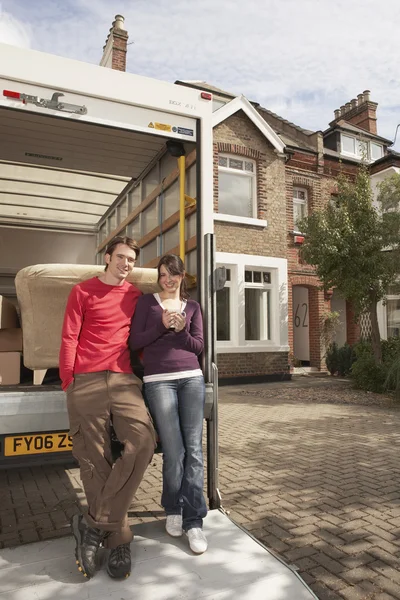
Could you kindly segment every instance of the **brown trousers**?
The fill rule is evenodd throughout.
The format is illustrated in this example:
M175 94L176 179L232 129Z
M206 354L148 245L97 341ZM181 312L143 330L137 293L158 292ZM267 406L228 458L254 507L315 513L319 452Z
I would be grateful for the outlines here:
M105 371L75 375L74 381L67 390L67 403L70 422L70 434L73 440L73 454L79 463L81 476L88 504L88 518L88 525L111 533L105 539L104 545L110 548L132 541L133 535L128 524L127 513L147 467L152 458L156 442L152 423L141 394L141 382L135 375ZM118 440L124 444L122 456L113 464L111 452L110 431L110 414Z

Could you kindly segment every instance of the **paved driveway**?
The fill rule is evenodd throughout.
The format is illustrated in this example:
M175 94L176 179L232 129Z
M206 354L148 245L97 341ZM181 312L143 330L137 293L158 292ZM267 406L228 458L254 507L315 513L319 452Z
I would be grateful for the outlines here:
M387 600L400 599L399 555L400 551L400 410L378 396L349 390L346 383L324 379L296 378L294 382L220 388L220 484L224 508L230 511L230 516L288 562L296 565L303 577L321 600ZM68 519L76 509L76 497L83 499L78 470L57 467L0 471L0 513L1 523L0 544L6 546L69 534ZM156 456L148 470L131 513L132 522L163 518L160 503L160 457Z

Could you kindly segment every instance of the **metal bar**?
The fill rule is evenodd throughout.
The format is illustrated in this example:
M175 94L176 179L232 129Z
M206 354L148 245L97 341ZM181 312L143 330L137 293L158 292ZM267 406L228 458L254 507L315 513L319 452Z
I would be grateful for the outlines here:
M212 509L221 507L221 497L219 489L218 452L218 372L216 364L216 298L214 277L215 267L214 234L205 234L204 239L204 274L203 278L205 297L203 309L204 319L205 352L204 361L204 373L206 385L207 453L207 491L210 508Z
M179 242L180 250L180 257L184 263L185 257L185 176L186 172L185 165L185 156L180 156L178 159L179 176L180 190L179 194L180 208L180 229L179 234L180 244Z

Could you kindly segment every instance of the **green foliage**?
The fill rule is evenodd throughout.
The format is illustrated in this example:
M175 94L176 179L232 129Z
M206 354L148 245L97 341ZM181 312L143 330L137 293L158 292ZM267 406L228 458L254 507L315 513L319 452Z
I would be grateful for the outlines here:
M398 401L400 398L400 355L396 355L392 361L387 371L384 386L385 391L393 391L396 398Z
M314 211L311 215L300 222L299 228L305 235L305 240L301 250L302 258L308 263L316 267L316 271L325 289L336 287L343 297L352 302L357 316L364 310L370 310L371 304L377 302L384 297L389 285L394 283L399 269L400 249L400 214L394 211L383 212L374 206L368 171L366 165L361 165L354 182L341 174L337 179L338 196L321 211ZM400 200L400 176L395 182L380 188L381 195L378 199L382 207L392 206ZM391 252L383 251L390 248Z
M400 357L400 337L392 337L387 340L382 340L382 349L383 361L387 363L393 362L396 358Z
M344 377L349 375L351 371L353 363L354 363L355 359L353 348L349 344L345 343L344 346L340 347L338 351L338 371L339 375Z
M382 355L383 359L382 363L376 363L373 352L371 343L366 341L359 342L353 348L355 359L350 373L356 387L363 390L376 392L380 393L385 392L395 392L396 397L400 398L400 338L393 337L382 342Z
M335 375L338 371L339 367L339 352L338 347L335 341L328 346L325 359L326 364L327 368L331 375Z
M343 346L339 348L335 341L328 346L325 359L327 368L331 375L339 374L339 375L344 377L350 374L352 365L355 359L355 355L352 347L347 343Z
M376 363L375 359L372 353L365 352L358 356L351 369L351 376L354 382L356 388L369 391L380 393L384 390L384 386L386 378L386 369L384 363Z

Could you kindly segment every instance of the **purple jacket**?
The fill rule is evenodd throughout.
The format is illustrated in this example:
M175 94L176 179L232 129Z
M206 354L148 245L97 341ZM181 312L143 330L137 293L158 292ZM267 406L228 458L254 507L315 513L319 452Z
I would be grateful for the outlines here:
M200 368L198 356L203 351L203 327L201 311L198 303L193 300L188 300L185 310L186 316L186 326L181 332L177 333L166 328L162 322L162 308L152 294L147 294L139 297L132 321L129 343L131 350L143 350L142 359L145 376L191 370Z

